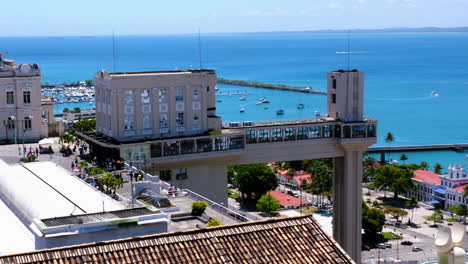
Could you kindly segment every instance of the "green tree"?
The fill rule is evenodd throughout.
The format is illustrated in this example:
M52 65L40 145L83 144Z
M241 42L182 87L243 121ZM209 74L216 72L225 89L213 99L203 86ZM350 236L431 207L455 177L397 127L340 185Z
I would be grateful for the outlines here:
M415 196L411 196L409 200L406 200L405 205L406 208L411 210L411 218L409 219L408 220L409 223L412 222L413 215L414 213L414 209L417 208L418 208L418 204L417 200Z
M87 86L91 86L93 84L93 80L85 80L85 82Z
M394 135L390 132L388 132L385 138L385 142L389 145L390 148L391 144L395 141L395 139ZM390 150L389 148L388 159L391 163Z
M106 188L102 189L108 194L115 194L116 188L118 185L122 183L122 179L115 178L112 174L113 173L105 173L102 177L98 178L98 183L102 186Z
M395 165L386 165L379 167L376 171L376 176L373 180L374 185L380 189L384 190L384 197L386 197L386 191L389 190L394 193L394 199L396 199L400 193L404 193L413 188L414 188L414 183L412 180L413 175L413 171L410 166L403 165L399 166Z
M96 119L83 119L76 121L73 125L73 129L70 129L68 132L71 134L75 134L75 131L83 132L94 131L96 128Z
M466 216L468 216L468 208L466 204L458 204L460 205L450 206L449 209L450 211L460 216L461 217L463 217L463 221L465 225L466 223Z
M271 169L264 164L250 164L246 165L241 165L236 167L236 172L234 177L234 181L239 190L242 194L242 197L247 196L248 199L251 199L254 194L257 199L267 192L267 191L272 190L278 187L278 181L275 175Z
M81 168L85 168L89 166L88 162L84 161L80 161L79 163L79 167Z
M439 209L435 209L437 210L434 210L433 214L429 216L426 216L425 219L429 221L433 221L433 226L435 226L443 220L443 215L441 210Z
M458 210L458 206L456 205L452 205L448 207L448 211L450 212L451 216L451 218L453 218L453 214L457 214Z
M314 193L319 194L323 204L324 194L328 194L329 199L332 192L333 183L332 168L323 160L314 160L306 171L312 175L313 179L309 189Z
M369 208L363 201L362 206L363 211L362 220L362 227L364 230L365 234L369 237L376 237L378 233L380 233L385 223L385 217L384 213L380 210L375 208Z
M407 160L408 160L408 156L407 155L403 153L402 155L401 153L400 160L404 162Z
M217 219L213 218L212 218L208 221L207 226L207 227L211 227L218 226L222 225L221 221Z
M429 169L429 165L426 161L422 161L420 164L420 167L424 170L428 170Z
M439 175L442 174L442 170L443 168L441 164L440 163L436 163L434 166L434 173L439 174Z
M256 205L257 209L262 212L264 213L268 213L269 214L274 211L277 211L281 206L278 200L277 200L269 194L265 194L261 196Z
M192 203L191 207L192 211L191 214L195 216L201 216L204 212L208 206L208 203L204 201L196 201Z
M64 113L70 112L71 111L67 108L65 108L61 111Z
M403 217L407 215L409 213L403 209L391 207L388 207L383 210L384 215L385 214L389 214L390 215L398 221L400 217Z

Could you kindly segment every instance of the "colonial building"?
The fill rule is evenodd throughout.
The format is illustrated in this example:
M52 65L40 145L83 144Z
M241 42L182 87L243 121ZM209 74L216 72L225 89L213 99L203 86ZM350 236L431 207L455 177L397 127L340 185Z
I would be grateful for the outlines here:
M13 60L5 59L0 55L0 127L0 143L10 143L33 142L48 136L48 124L53 120L53 108L46 100L43 102L41 94L41 72L37 64L15 64Z
M437 205L444 209L448 209L451 205L468 204L468 198L463 197L463 192L466 185L468 185L468 176L464 169L464 167L460 165L450 165L447 174L441 175L428 171L422 170L415 170L413 180L416 185L416 188L408 193L408 197L415 196L420 201L433 205Z

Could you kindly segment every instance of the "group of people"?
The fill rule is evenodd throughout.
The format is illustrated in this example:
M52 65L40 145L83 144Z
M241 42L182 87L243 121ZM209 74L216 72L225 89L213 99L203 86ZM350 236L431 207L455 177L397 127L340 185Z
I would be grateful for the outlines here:
M23 156L39 156L39 151L38 147L35 147L35 149L32 148L32 146L29 146L29 152L26 146L23 146ZM18 155L20 156L22 155L21 148L22 147L18 146Z

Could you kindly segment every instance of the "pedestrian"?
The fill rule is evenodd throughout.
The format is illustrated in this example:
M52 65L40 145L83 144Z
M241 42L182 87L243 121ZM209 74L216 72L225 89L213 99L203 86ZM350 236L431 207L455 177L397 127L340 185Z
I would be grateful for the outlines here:
M75 165L74 162L75 161L72 161L71 166L72 170L73 170Z
M35 148L36 156L39 156L39 151L37 147Z
M23 155L27 154L26 153L26 148L27 147L23 146Z
M21 156L21 150L20 146L18 146L18 150L19 154L17 155Z

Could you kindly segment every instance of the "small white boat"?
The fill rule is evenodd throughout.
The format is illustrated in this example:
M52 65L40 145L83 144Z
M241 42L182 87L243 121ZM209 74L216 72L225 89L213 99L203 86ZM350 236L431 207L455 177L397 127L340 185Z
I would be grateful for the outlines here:
M284 114L284 110L282 109L280 109L276 111L276 114L279 115L283 115Z
M263 103L270 103L270 100L269 102L266 98L261 101Z
M314 111L314 114L316 117L320 117L321 114L320 111Z
M241 114L243 112L245 112L245 110L246 109L242 108L240 110Z
M439 95L436 91L433 91L432 90L431 95L435 97L439 96Z
M246 100L247 99L247 95L246 97L245 95L241 97L240 100Z
M298 104L297 107L299 109L303 109L305 107L304 104Z
M261 101L259 101L255 103L258 105L263 104L263 102Z
M306 87L305 90L311 90L311 88L310 87Z

